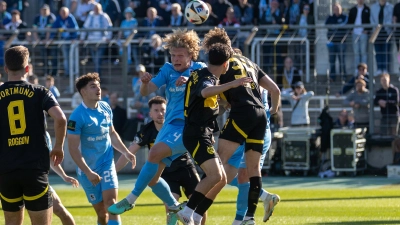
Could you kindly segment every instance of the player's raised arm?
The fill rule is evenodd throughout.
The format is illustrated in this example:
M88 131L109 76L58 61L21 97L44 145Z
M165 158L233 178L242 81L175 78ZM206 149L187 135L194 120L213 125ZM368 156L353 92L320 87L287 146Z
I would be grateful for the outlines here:
M124 168L128 162L128 159L123 155L121 155L117 161L115 165L116 171L118 172ZM132 142L128 149L131 153L135 155L139 150L140 150L141 146L134 142ZM132 169L135 168L136 164L132 164Z
M122 153L125 157L127 159L132 162L132 167L133 169L136 165L136 156L131 153L125 146L119 136L117 132L115 131L114 126L110 126L109 130L111 141L112 146L117 150Z
M142 84L140 87L140 92L142 96L146 96L152 93L158 89L158 87L151 81L152 77L152 75L147 72L141 74L140 78L142 82Z
M249 77L245 77L221 85L211 86L210 86L206 88L201 91L201 94L203 98L206 98L217 95L229 89L238 87L247 83L249 83L253 80Z
M64 140L66 133L66 119L65 115L59 106L52 106L48 111L49 115L54 119L55 143L53 149L50 153L51 160L54 162L54 166L55 166L59 165L62 161L64 157L64 153L63 148L64 144Z
M259 81L260 86L267 90L271 95L271 105L270 112L271 114L275 114L277 112L280 105L281 99L281 94L279 89L275 82L263 71L260 68L258 72L263 74Z

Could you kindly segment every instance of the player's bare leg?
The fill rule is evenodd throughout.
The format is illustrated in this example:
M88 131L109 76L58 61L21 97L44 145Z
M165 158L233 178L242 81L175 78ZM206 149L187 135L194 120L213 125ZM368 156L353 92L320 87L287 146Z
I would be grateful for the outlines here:
M52 206L51 208L45 210L37 211L32 211L28 210L28 213L30 217L32 225L51 225L53 210Z
M160 163L162 159L163 159L172 155L172 151L168 145L162 142L160 142L156 144L150 149L148 157L148 162L155 163Z
M230 141L225 139L221 139L220 137L218 144L218 154L224 167L226 172L230 170L231 168L231 167L228 163L228 161L231 157L240 144L235 142Z
M107 222L110 223L110 221L122 222L119 215L110 214L107 212L107 208L116 203L116 202L118 195L118 189L109 189L102 192L104 206L104 210L107 215L108 215L108 219Z
M5 225L22 225L22 224L24 217L24 206L20 211L14 212L4 211L5 221Z
M59 197L56 192L54 192L52 193L53 201L53 213L58 217L59 217L63 225L75 225L75 222L73 217L69 211L64 207Z
M106 209L104 205L104 204L103 200L102 202L95 204L93 204L93 208L94 208L97 215L97 220L98 224L103 225L107 225L108 218L108 214Z

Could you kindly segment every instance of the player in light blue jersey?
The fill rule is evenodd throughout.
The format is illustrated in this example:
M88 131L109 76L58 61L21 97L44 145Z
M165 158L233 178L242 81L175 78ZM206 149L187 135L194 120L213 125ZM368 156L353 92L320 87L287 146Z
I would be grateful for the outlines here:
M78 179L86 193L88 200L93 206L96 212L99 225L120 225L121 221L119 215L107 215L107 208L116 202L117 194L118 182L113 159L113 147L127 157L135 167L136 162L135 156L127 149L114 129L112 122L112 111L110 107L106 102L100 101L101 97L100 79L97 73L89 74L79 77L76 81L76 88L82 97L83 101L73 112L70 117L67 126L69 151L73 159L77 165L77 171Z
M187 151L182 142L182 134L185 123L184 118L184 93L186 86L185 84L193 70L206 67L204 63L193 62L198 58L200 48L199 44L200 40L196 32L178 29L167 35L163 40L165 43L165 48L170 50L171 58L171 63L166 63L160 70L156 77L152 78L152 76L148 73L143 74L140 78L142 82L140 90L141 94L146 96L155 91L165 84L166 86L166 93L167 105L164 125L157 136L154 146L150 149L148 159L140 172L139 176L131 193L124 199L108 208L109 213L120 214L132 208L136 200L147 186L150 186L152 190L168 207L171 212L177 212L180 208L179 204L174 198L167 183L160 176L165 167L170 165L172 161Z

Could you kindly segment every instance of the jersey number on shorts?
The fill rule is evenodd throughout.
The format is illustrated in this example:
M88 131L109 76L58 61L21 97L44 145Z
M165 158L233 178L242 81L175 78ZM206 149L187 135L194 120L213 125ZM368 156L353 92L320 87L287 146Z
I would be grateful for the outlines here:
M110 171L104 171L104 181L106 182L110 182L111 181L110 176L111 178L111 174Z
M25 115L24 104L23 100L16 100L10 102L7 108L8 111L9 125L11 135L19 135L24 133L26 129L26 122Z

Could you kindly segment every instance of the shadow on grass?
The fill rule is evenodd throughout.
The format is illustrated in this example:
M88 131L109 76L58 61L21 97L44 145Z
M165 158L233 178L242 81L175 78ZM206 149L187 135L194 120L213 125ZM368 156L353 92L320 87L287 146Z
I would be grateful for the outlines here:
M299 199L281 199L281 202L290 202L309 201L324 201L351 200L358 200L379 199L400 199L400 196L367 196L363 197L343 198L321 198ZM136 207L148 207L161 206L164 204L160 203L140 203L135 206ZM364 221L356 222L358 221L349 223L350 225L353 224L383 224L378 221ZM231 201L218 201L212 203L218 205L227 204L236 204L236 203L235 199ZM66 208L74 209L77 208L92 208L92 205L76 205L74 206L66 206ZM400 220L393 223L391 223L393 221L387 221L390 222L389 224L400 224ZM336 224L334 223L327 223L329 224ZM348 224L347 222L343 224ZM2 210L1 206L0 210ZM385 223L388 224L386 221Z
M398 221L391 221L379 220L381 221L375 220L377 221L352 221L334 222L330 222L316 223L312 223L310 224L319 225L330 225L337 224L354 225L373 225L390 224L399 224L400 222Z

